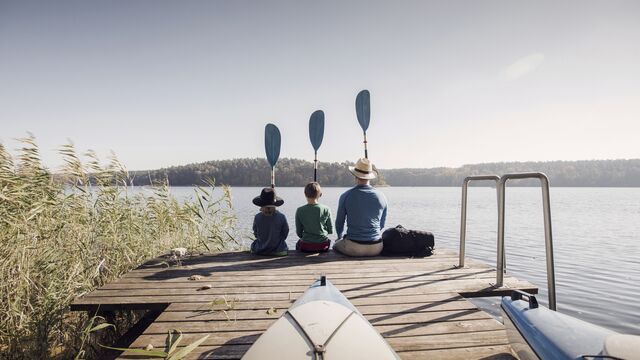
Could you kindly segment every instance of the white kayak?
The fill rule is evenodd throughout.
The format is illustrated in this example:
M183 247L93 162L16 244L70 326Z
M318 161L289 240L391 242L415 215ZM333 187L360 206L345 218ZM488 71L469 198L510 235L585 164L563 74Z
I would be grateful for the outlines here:
M295 359L364 359L368 360L385 359L400 359L384 339L339 290L322 276L320 280L316 281L283 315L262 334L245 354L242 359L276 359L280 360Z

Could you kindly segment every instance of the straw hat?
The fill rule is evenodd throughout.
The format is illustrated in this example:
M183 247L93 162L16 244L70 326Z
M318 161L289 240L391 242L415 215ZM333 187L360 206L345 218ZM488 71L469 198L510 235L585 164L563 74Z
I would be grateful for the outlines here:
M377 177L377 172L373 168L373 164L369 160L365 158L360 158L354 166L348 166L349 170L355 177L368 180L373 179Z
M254 198L252 202L255 205L262 207L276 207L281 206L284 202L284 200L276 196L274 189L269 187L267 188L263 188L261 192L260 196Z

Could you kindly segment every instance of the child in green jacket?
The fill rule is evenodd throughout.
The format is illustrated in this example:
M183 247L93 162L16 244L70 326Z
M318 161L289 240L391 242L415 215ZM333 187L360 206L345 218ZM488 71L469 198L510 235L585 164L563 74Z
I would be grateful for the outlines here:
M327 252L330 246L330 241L327 237L328 234L333 234L333 227L330 209L325 205L318 203L318 199L322 196L322 191L320 186L317 182L313 182L306 185L304 189L304 193L308 203L298 208L295 215L296 233L300 239L296 245L296 249L303 252Z

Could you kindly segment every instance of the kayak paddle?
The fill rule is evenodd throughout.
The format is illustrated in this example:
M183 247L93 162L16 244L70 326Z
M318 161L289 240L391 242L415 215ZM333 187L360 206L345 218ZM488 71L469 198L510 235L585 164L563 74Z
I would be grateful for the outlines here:
M280 154L281 142L281 135L279 129L273 124L270 123L265 126L265 150L267 159L271 167L271 187L275 189L275 166L278 160Z
M369 159L368 158L366 132L369 126L370 120L370 94L368 90L363 90L358 93L356 100L356 112L358 121L360 125L363 130L364 138L365 158Z
M323 140L324 130L324 113L322 110L318 110L313 112L310 118L309 123L309 135L311 143L314 149L314 182L317 182L317 152L321 145Z

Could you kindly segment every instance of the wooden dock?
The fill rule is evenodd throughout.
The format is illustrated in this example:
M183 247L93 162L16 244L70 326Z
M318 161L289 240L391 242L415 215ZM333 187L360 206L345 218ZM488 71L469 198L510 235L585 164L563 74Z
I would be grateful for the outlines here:
M177 329L185 333L181 345L185 346L208 334L208 339L187 358L210 359L239 359L263 331L272 323L322 274L326 275L376 328L403 359L512 359L511 352L503 325L465 299L466 297L509 295L512 288L537 293L537 288L530 283L506 276L504 284L509 288L494 289L495 269L481 262L465 259L466 268L457 268L458 257L454 251L439 249L432 256L424 258L350 258L334 252L306 255L291 251L289 257L271 258L254 256L242 251L200 256L183 260L181 266L169 265L166 259L155 259L121 278L77 299L72 305L72 310L105 310L148 309L161 313L130 346L141 349L150 344L159 349L164 348L167 331Z

